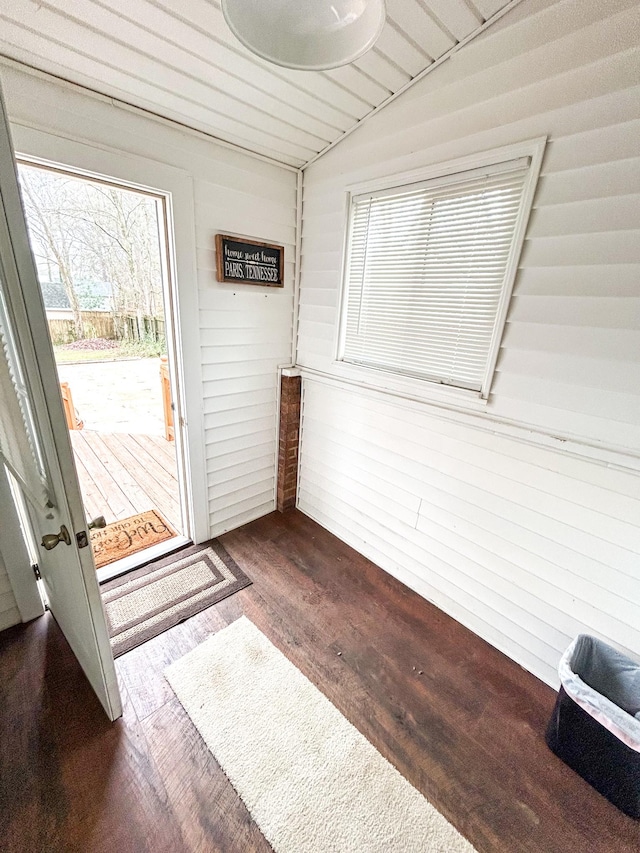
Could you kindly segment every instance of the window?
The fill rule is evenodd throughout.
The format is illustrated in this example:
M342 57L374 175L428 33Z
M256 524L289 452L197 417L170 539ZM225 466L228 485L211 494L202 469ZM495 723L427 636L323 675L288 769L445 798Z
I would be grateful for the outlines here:
M538 141L526 156L483 158L489 162L462 169L468 160L449 165L437 175L391 187L355 193L351 196L340 340L338 358L341 362L474 392L480 398L488 395L507 307L542 154L543 142Z

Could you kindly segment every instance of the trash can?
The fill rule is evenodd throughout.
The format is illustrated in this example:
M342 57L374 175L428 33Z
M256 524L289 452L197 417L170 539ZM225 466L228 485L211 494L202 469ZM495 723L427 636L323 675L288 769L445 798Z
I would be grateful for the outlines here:
M631 817L640 818L640 665L600 640L587 635L579 635L565 652L558 667L561 686L546 734L546 742L552 751L618 808Z

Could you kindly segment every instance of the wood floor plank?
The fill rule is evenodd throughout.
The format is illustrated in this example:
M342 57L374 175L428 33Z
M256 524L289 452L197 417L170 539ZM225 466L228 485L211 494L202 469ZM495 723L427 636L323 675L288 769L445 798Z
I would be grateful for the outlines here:
M145 490L155 498L158 503L163 505L172 518L177 518L179 514L178 507L178 492L177 481L158 465L149 450L138 445L131 436L122 434L119 438L118 445L114 450L123 463L133 466L132 470L136 478L145 483Z
M113 853L135 853L150 850L166 853L187 852L178 822L173 817L163 781L157 771L144 734L124 691L125 717L110 725L52 617L48 614L37 621L5 631L0 644L1 688L0 715L2 738L0 777L0 836L4 851Z
M123 490L118 482L116 482L97 456L84 435L82 440L74 444L74 452L82 462L95 487L99 492L110 512L116 519L125 518L135 513L135 508Z
M126 684L138 717L141 721L175 697L163 675L165 668L186 654L192 648L228 624L218 608L207 609L119 658L117 662L119 671ZM141 673L146 673L145 677L141 679Z
M418 641L411 650L405 641L398 641L390 625L381 626L379 609L369 621L359 607L362 602L353 597L354 610L359 611L359 626L348 618L337 623L330 613L343 612L343 604L330 594L325 603L308 583L292 606L302 618L292 622L289 597L283 597L281 589L269 590L268 601L247 604L244 611L327 696L399 770L468 836L488 849L495 840L483 825L475 827L459 812L461 799L477 807L492 802L505 814L500 836L511 845L529 833L530 813L522 808L511 814L502 805L512 799L502 770L493 760L489 750L475 742L468 733L486 705L486 696L465 692L461 673L447 679L442 667L425 655ZM295 563L296 555L289 540L286 558L265 542L259 543L265 562L276 566L278 578L283 575L289 558ZM250 574L258 568L225 536L226 547ZM293 564L284 584L290 589L298 586L291 575L295 570ZM487 772L493 772L494 779L489 796L486 790ZM256 551L255 543L243 543L252 555ZM317 612L307 619L307 610ZM555 850L552 846L537 848Z
M544 744L544 730L555 698L551 689L297 511L282 515L277 512L221 537L227 549L254 583L120 658L116 663L125 694L125 716L116 726L108 725L55 624L49 617L0 634L0 798L0 840L8 853L61 851L147 853L154 851L222 851L226 853L265 853L270 849L174 696L163 674L167 665L245 613L368 739L471 840L481 853L639 853L640 823L624 816L554 756Z
M174 479L177 479L176 447L174 442L169 442L161 436L151 435L132 434L133 438L144 447L151 450L156 454L156 459Z
M176 483L175 476L172 476L156 463L154 452L149 447L137 442L134 437L128 434L122 434L120 438L123 446L127 447L140 464L144 466L148 473L156 482L161 487L170 495L174 494Z
M88 516L103 514L109 523L156 507L177 531L181 531L182 527L175 457L171 460L170 451L149 440L150 436L134 436L85 430L71 433L82 494L86 496L85 505ZM171 482L171 489L166 488Z
M144 721L143 725L156 763L165 781L170 802L183 830L189 850L213 850L225 853L232 851L251 851L255 853L272 853L272 849L261 832L176 698L175 697ZM189 768L188 776L183 770Z
M347 716L481 851L540 851L560 853L570 849L596 851L635 850L640 838L640 828L610 805L548 751L543 736L555 697L552 691L498 652L343 544L312 525L298 512L274 520L269 516L221 538L226 548L251 577L261 576L255 592L269 602L271 612L265 617L266 604L256 606L247 613ZM571 844L557 826L571 827Z
M138 458L135 447L131 448L128 443L123 442L121 436L109 435L105 434L103 438L118 460L130 473L136 482L144 484L144 491L151 500L151 506L157 508L177 530L180 530L180 509L176 493L168 491L158 484L156 477L150 476L147 468Z
M104 515L108 522L117 520L108 509L105 515L105 501L96 486L86 469L79 454L75 453L75 442L72 442L74 449L74 459L81 491L83 503L87 516L91 518L97 515Z
M142 512L152 508L153 504L143 487L131 474L127 467L119 460L108 443L106 435L95 432L87 437L87 442L101 462L111 479L119 484L120 488L124 490L133 508L133 513ZM119 439L117 435L113 433L113 441L116 445ZM124 515L120 518L128 517Z

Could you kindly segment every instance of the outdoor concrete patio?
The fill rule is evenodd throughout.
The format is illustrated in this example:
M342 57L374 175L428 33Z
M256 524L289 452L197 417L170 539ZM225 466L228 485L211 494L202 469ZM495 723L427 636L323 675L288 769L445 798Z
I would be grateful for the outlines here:
M120 432L164 436L164 428L160 376L160 358L138 358L122 360L89 362L74 364L58 364L59 381L69 383L75 407L86 429L109 433Z

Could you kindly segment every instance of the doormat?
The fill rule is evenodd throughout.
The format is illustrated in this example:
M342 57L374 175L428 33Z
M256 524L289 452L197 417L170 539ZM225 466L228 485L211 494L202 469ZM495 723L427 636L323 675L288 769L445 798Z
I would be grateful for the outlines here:
M168 522L163 518L157 510L151 510L111 523L101 529L95 529L91 531L90 536L95 564L97 569L157 544L178 535Z
M101 589L114 656L119 656L252 583L217 540L212 540L202 545L190 546L175 554L154 562L103 585Z
M165 674L176 695L275 853L453 853L474 853L474 848L375 748L295 666L245 617L241 617L166 669Z

